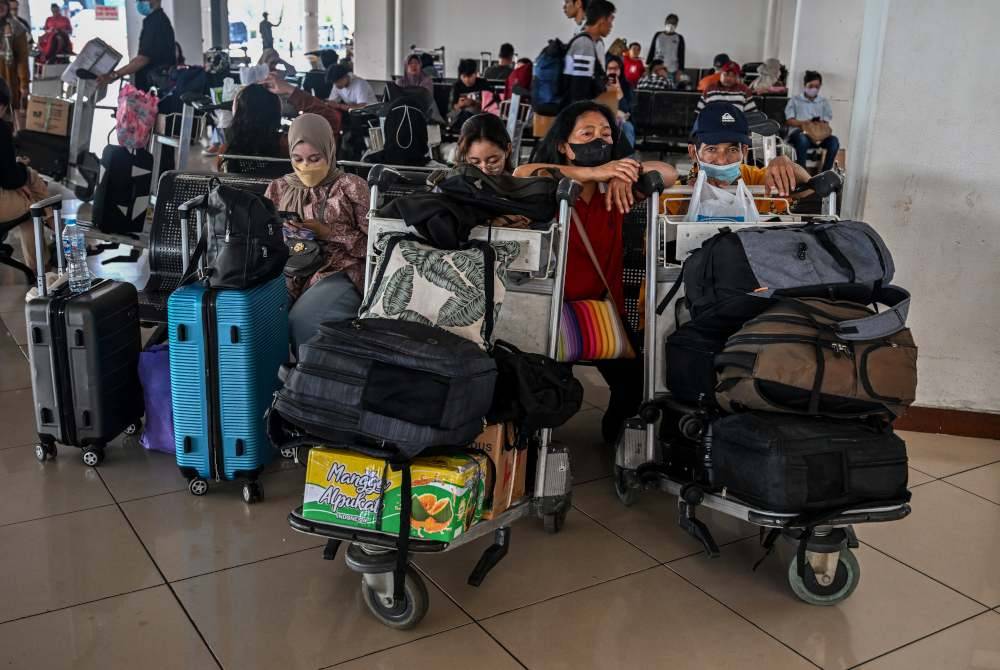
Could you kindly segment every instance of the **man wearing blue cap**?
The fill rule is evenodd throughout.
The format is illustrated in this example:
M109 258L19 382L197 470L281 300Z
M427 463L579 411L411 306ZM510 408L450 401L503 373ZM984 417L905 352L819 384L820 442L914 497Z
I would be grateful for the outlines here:
M785 156L777 156L764 169L745 163L751 143L749 124L743 112L731 103L717 102L707 104L696 120L688 147L688 152L694 164L686 182L694 186L696 193L692 195L690 208L700 207L702 201L714 201L703 209L724 218L739 218L734 212L742 206L742 201L738 202L729 187L736 185L744 199L750 194L743 186L764 186L778 197L786 197L799 185L810 180L809 172ZM755 209L765 212L772 211L772 202L758 202ZM668 212L672 214L680 213L674 203L668 203Z

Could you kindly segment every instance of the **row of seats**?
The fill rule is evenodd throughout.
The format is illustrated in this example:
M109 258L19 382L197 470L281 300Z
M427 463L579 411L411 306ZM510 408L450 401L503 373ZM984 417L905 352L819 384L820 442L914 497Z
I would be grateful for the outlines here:
M668 91L636 91L631 120L636 130L636 135L640 142L654 138L658 140L686 140L694 123L696 107L702 95L696 92ZM755 96L756 107L772 120L784 126L785 120L784 110L788 102L788 96Z

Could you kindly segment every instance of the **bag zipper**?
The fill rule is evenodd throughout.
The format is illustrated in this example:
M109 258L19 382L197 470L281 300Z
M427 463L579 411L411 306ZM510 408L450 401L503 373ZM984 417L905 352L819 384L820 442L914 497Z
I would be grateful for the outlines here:
M207 287L202 297L202 320L206 361L205 370L205 382L207 406L207 430L208 434L210 478L220 481L222 449L220 405L218 378L218 356L216 300L219 293Z
M71 295L64 298L53 296L50 304L52 345L55 361L56 375L53 380L55 388L61 427L61 441L66 444L80 446L77 442L75 415L73 409L72 374L69 358L66 330L65 312L68 300L73 299Z
M349 373L332 372L325 368L315 365L300 362L296 365L298 370L314 375L328 379L345 382L364 382L366 378L362 375L357 375Z
M802 336L802 337L778 335L769 336L763 335L735 335L727 341L726 347L747 344L804 344L814 346L819 346L832 350L835 356L845 355L853 359L854 355L853 348L851 344Z

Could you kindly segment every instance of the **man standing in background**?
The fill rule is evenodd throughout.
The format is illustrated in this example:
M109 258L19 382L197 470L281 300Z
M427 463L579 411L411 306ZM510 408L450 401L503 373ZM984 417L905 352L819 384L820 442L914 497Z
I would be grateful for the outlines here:
M669 72L673 73L683 70L685 66L685 42L683 36L676 32L679 19L676 14L670 13L665 20L665 29L654 34L647 56L646 64L648 68L656 60L661 60Z
M573 20L576 24L582 28L586 18L586 10L589 3L588 0L564 0L563 5L564 14L568 18Z
M283 16L279 16L279 20L277 24L271 24L269 21L269 16L268 12L262 12L262 19L259 25L259 32L261 37L263 49L273 49L274 47L272 28L280 26Z

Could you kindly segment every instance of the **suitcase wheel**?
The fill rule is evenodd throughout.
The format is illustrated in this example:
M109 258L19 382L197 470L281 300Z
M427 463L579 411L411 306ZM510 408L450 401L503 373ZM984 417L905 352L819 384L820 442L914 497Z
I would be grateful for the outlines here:
M138 435L142 428L142 420L137 420L133 423L128 425L124 430L124 434L130 436Z
M36 458L41 464L47 460L55 460L57 452L55 444L45 442L41 442L35 446L34 452Z
M796 557L792 557L788 572L788 581L795 595L806 603L821 606L831 606L846 600L856 588L860 579L860 567L857 559L853 552L845 546L837 553L835 566L833 562L834 554L820 554L821 560L826 559L830 561L829 569L817 572L812 564L813 552L806 551L807 558L803 576L799 577Z
M104 450L102 446L86 447L82 453L82 460L84 464L90 467L95 467L101 464L104 459Z
M295 448L283 448L279 451L282 458L290 460L294 459L296 455Z
M205 479L198 477L189 481L189 489L190 493L196 496L204 496L208 491L208 483Z
M259 481L250 481L245 483L244 484L242 490L243 501L248 505L256 503L263 500L263 490Z

